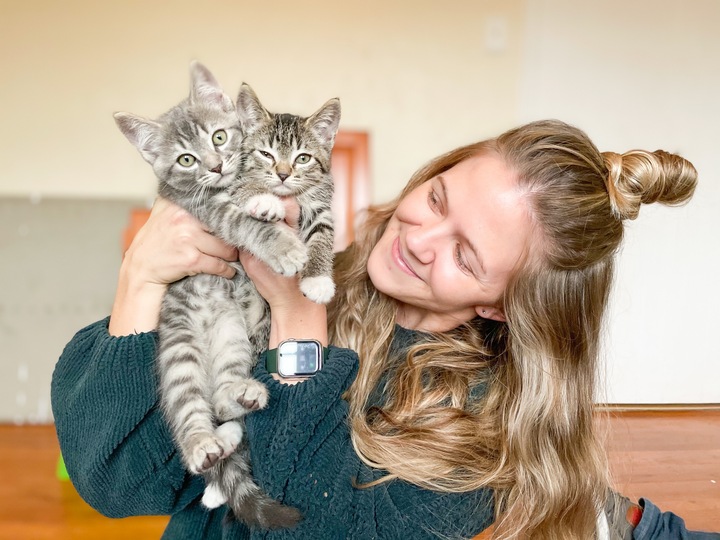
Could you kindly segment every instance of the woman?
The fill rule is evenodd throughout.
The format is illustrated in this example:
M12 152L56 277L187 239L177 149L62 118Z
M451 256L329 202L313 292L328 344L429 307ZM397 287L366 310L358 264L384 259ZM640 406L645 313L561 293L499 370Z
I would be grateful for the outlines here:
M301 510L305 519L294 529L271 532L270 538L404 538L473 536L492 524L497 538L593 538L608 494L607 465L593 426L593 393L601 324L609 293L615 254L622 238L624 219L636 218L641 203L679 204L691 198L697 175L689 161L663 152L600 153L583 132L560 122L548 121L521 126L494 139L451 151L420 170L394 202L371 209L358 241L336 258L337 293L328 310L303 298L295 279L277 276L245 253L239 258L272 309L271 350L287 338L311 338L332 346L325 367L311 379L293 386L258 363L255 376L267 385L272 397L267 409L248 415L247 427L255 478L270 495ZM166 283L200 271L228 276L237 253L206 233L184 213L161 200L124 258L112 316L83 330L67 345L53 379L53 404L59 438L70 475L81 494L100 511L115 516L151 513L171 513L166 538L239 538L251 535L241 524L222 522L226 510L206 511L199 504L203 481L184 472L157 407L153 365L157 314ZM610 528L631 528L624 519L627 503L613 496L609 503L620 503L610 520Z

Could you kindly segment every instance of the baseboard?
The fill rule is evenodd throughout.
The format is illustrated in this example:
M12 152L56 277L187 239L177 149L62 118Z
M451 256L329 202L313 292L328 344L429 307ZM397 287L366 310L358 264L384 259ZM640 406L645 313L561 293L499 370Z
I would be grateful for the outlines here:
M680 412L685 411L703 411L720 412L720 403L700 403L696 404L690 403L676 403L672 404L596 404L596 409L605 412L671 412L676 411Z

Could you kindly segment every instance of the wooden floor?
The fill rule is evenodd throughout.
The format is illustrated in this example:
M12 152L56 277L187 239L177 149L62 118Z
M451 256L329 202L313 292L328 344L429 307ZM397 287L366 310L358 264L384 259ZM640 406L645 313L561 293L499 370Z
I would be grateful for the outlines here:
M695 411L691 412L625 412L611 417L608 449L618 489L630 497L648 497L663 510L671 510L684 517L688 526L694 529L720 531L720 411ZM166 517L143 517L114 520L101 516L82 501L70 483L56 479L55 470L59 450L52 425L20 427L0 425L0 539L6 540L76 540L155 539L160 537L167 521Z

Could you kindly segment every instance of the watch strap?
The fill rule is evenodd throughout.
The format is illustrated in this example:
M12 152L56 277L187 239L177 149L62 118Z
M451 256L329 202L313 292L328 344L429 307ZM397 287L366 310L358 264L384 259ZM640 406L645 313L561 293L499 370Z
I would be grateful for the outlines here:
M265 363L268 373L278 373L278 349L277 348L273 349L269 349L266 354L266 361Z

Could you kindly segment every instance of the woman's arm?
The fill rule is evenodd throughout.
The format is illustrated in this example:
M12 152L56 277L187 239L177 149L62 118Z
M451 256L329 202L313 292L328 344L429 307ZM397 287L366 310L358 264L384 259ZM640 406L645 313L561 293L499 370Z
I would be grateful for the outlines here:
M52 405L61 450L73 483L84 498L99 511L111 516L172 513L185 506L202 491L202 479L187 474L179 459L162 415L157 406L157 385L154 362L157 337L153 331L157 323L160 305L167 283L198 272L210 272L230 277L235 271L227 262L236 258L236 251L209 235L196 220L175 205L159 199L154 206L147 224L138 232L123 261L111 319L96 323L78 332L62 353L54 371L52 383Z
M108 331L113 337L154 330L157 324L161 301L168 284L187 276L202 273L214 274L229 278L234 277L235 269L227 263L237 260L237 250L227 245L206 231L200 223L186 211L160 197L155 203L147 222L138 232L124 256L120 270L117 289Z

